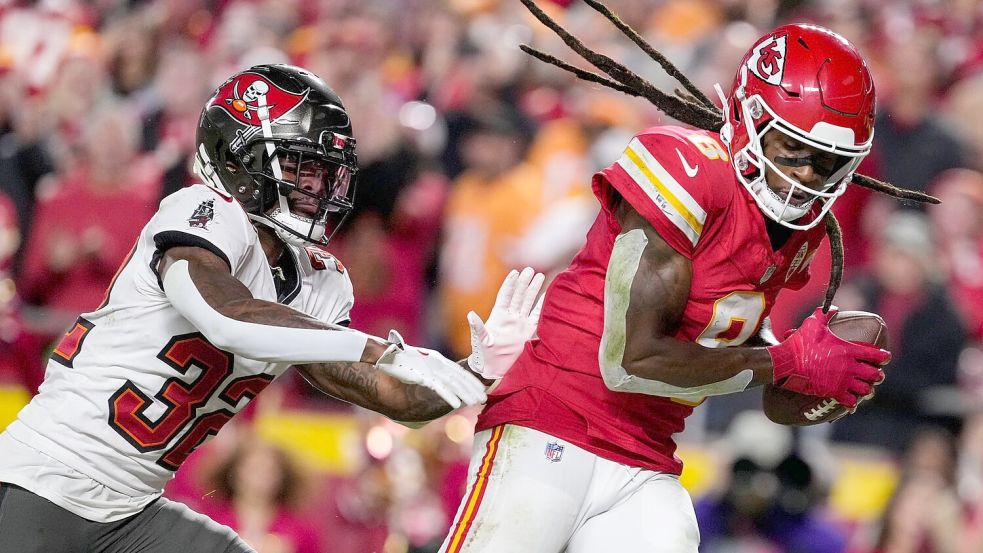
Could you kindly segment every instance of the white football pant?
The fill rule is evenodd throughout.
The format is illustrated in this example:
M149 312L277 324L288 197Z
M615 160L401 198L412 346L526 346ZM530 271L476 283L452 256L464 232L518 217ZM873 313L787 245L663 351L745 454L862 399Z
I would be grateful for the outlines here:
M440 553L643 553L696 553L699 545L699 531L690 496L674 475L629 466L605 459L545 433L514 425L506 425L476 433L466 492Z

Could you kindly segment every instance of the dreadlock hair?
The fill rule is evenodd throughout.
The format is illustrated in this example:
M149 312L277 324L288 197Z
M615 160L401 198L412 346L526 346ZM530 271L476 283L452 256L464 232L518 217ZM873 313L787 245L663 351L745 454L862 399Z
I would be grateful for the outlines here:
M531 0L520 0L536 18L560 37L567 46L607 76L576 67L553 56L524 44L519 47L529 55L569 72L583 80L600 84L632 96L645 98L667 115L685 124L712 132L719 132L724 124L724 117L721 110L673 64L599 0L583 0L586 4L601 14L682 85L684 90L677 90L671 95L659 89L623 65L604 55L590 49L550 17ZM830 210L825 217L825 230L831 245L832 266L823 304L823 311L828 312L842 279L844 259L844 251L840 225ZM852 177L851 183L900 199L926 203L937 204L941 201L928 194L898 187L889 183L855 173Z

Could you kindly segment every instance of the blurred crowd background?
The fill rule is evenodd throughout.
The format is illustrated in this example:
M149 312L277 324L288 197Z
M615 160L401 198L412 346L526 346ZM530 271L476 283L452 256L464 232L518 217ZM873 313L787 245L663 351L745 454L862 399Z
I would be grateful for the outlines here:
M528 265L553 274L572 258L598 208L588 188L591 174L615 160L635 131L671 121L647 103L575 79L520 52L516 45L528 42L576 63L574 56L514 0L55 0L35 2L0 1L0 426L10 420L42 380L45 354L78 314L99 306L108 283L161 198L195 180L189 169L197 117L209 92L236 71L257 63L287 62L305 66L338 90L353 120L361 169L356 212L329 248L343 261L356 287L353 326L380 336L397 327L409 341L463 357L469 350L466 311L488 314L498 285L510 268ZM796 431L761 420L758 391L709 401L698 409L680 438L685 482L696 500L705 552L964 553L983 550L983 9L975 0L608 0L611 7L713 97L714 82L728 90L738 61L756 37L784 22L817 22L853 40L871 64L879 98L875 148L860 171L942 197L943 205L923 209L852 188L834 207L846 237L846 280L835 302L843 309L875 310L888 323L894 359L875 401L836 423ZM167 493L238 529L261 553L436 552L463 491L474 413L460 412L415 432L317 393L291 371L189 461ZM540 4L577 36L667 90L676 86L658 66L579 0L541 0ZM813 284L798 293L783 295L772 318L779 336L818 304L829 273L828 248L812 261Z

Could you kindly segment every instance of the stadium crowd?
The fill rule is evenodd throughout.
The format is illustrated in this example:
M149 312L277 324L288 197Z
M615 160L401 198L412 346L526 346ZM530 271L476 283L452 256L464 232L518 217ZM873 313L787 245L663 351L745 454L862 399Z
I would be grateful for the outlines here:
M565 47L512 0L121 0L20 2L0 0L0 373L6 389L37 390L47 350L79 313L98 307L113 275L162 197L196 180L190 170L198 115L208 93L230 74L256 63L284 62L308 67L338 91L354 121L360 167L355 213L329 247L350 273L356 290L353 325L378 336L398 327L406 339L463 357L470 349L465 313L490 311L498 284L510 268L528 265L547 273L563 267L578 249L598 207L589 190L590 174L616 160L633 132L670 121L648 103L583 83L526 56L516 46L524 41L558 53ZM608 5L712 96L715 82L727 87L739 58L757 36L782 22L817 22L856 43L873 70L879 99L874 151L861 166L863 173L939 196L939 207L901 206L853 186L835 206L846 239L846 278L835 304L880 313L888 324L894 358L876 399L837 423L793 432L739 413L761 403L757 391L708 401L692 418L682 442L713 460L695 494L706 551L897 552L963 553L983 547L983 5L973 0L609 0ZM321 395L289 372L182 470L169 492L236 529L262 553L437 551L464 486L473 413L457 414L414 432ZM541 4L577 36L662 87L674 87L658 66L577 0L542 0ZM830 265L828 248L812 261L813 283L781 298L772 319L778 335L792 327L820 301ZM843 492L876 500L866 509L836 496L845 458L868 468L889 465L888 487ZM299 438L285 449L269 441L284 413L306 413L330 433ZM305 459L327 439L339 444L318 463ZM747 441L774 443L767 455ZM0 400L23 402L21 394L4 392Z

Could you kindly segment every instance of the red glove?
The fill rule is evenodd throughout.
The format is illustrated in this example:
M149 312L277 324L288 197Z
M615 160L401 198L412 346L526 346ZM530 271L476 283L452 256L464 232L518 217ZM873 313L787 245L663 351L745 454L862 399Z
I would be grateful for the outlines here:
M848 408L855 408L859 399L872 393L874 385L883 380L883 373L878 367L887 364L892 356L889 352L868 344L848 341L838 337L829 330L828 323L837 311L835 307L823 314L821 307L805 320L800 328L793 332L781 343L767 348L772 358L775 385L798 393L834 399Z

